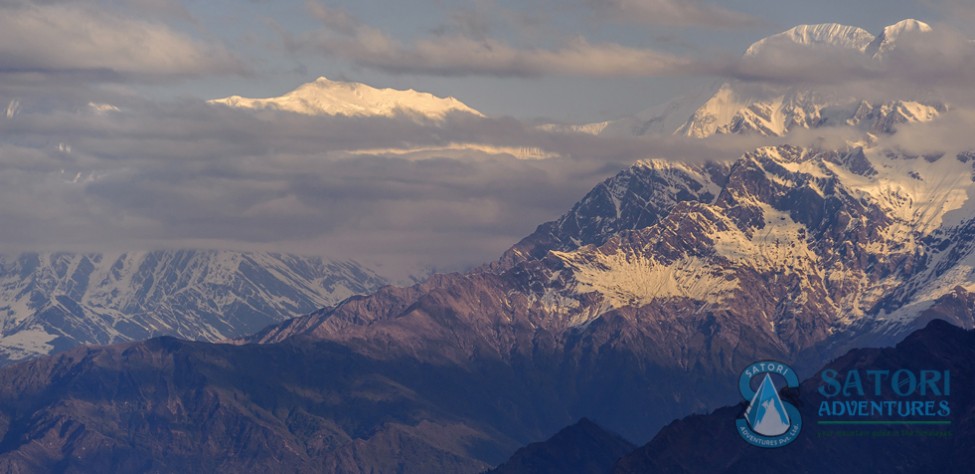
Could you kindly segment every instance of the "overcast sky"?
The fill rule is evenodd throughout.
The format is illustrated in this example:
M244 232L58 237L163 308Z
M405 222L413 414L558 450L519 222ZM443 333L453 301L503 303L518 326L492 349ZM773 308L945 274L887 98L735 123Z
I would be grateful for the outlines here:
M582 122L592 122L624 116L668 99L691 86L717 81L713 76L676 74L670 69L686 60L738 55L753 41L800 24L835 22L859 26L873 32L907 17L933 23L953 22L956 28L967 28L973 23L966 0L737 0L714 2L695 0L410 0L387 2L347 0L184 0L136 0L131 8L133 17L156 21L199 41L217 46L239 62L243 75L205 75L199 80L159 86L154 93L164 98L183 94L210 98L236 94L251 97L275 96L320 76L364 82L376 86L423 90L453 96L488 114Z
M494 257L541 222L557 217L596 183L638 159L658 156L674 159L730 158L762 142L753 138L722 138L705 142L558 136L532 127L539 120L582 123L618 118L725 80L778 83L802 80L843 87L883 84L901 92L929 86L951 91L963 102L975 74L969 39L975 36L975 7L965 0L889 0L847 1L737 0L713 2L691 0L369 1L309 0L128 0L0 0L0 250L122 250L172 247L262 248L379 261L404 268L417 262L445 269L463 268ZM403 118L323 118L242 112L206 105L202 100L231 95L275 97L319 76L453 96L488 115L486 119L458 115L436 125ZM841 22L876 32L903 18L916 18L934 25L941 35L924 47L902 53L902 67L889 71L826 55L807 62L782 63L787 51L745 64L738 59L750 43L800 23ZM560 158L527 162L505 155L466 153L411 159L355 150L443 145L461 140L510 147L543 147Z

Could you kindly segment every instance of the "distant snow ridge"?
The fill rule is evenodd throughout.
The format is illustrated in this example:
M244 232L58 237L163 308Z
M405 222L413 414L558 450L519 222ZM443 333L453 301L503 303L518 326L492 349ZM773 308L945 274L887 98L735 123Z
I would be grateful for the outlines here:
M351 295L368 293L386 284L386 280L355 262L272 253L186 250L108 254L34 253L0 256L0 364L59 351L82 344L104 344L135 340L161 335L174 335L186 339L215 341L252 333L270 324L335 304Z
M207 103L252 110L278 110L313 116L366 117L385 117L404 116L419 122L428 121L440 125L449 114L465 114L476 117L485 117L482 113L451 97L441 98L428 93L411 90L378 89L362 83L333 81L321 76L315 81L303 85L281 97L258 99L235 96L211 100ZM509 155L518 159L537 160L557 157L558 153L544 148L502 143L457 141L444 143L407 146L342 150L351 155L390 155L418 159L451 157L466 158L482 155ZM556 126L548 126L549 131L559 131ZM573 127L564 130L574 131Z
M441 98L428 93L411 90L378 89L365 84L354 82L332 81L322 76L313 82L304 84L282 96L271 98L245 98L238 95L207 101L212 104L220 104L236 108L281 110L308 115L363 117L374 116L392 117L398 113L414 114L428 119L441 120L450 112L462 112L482 117L481 113L452 97Z
M719 134L757 134L769 136L782 136L795 129L837 126L849 126L873 133L893 133L899 124L931 121L947 110L947 105L939 101L890 97L883 100L868 100L858 97L827 94L811 86L778 87L731 81L704 90L702 94L678 99L646 110L632 117L595 124L557 127L558 131L578 132L610 136L626 136L654 134L672 134L695 138L703 138ZM742 65L747 68L750 61L761 61L764 54L802 54L803 49L794 46L844 49L869 61L885 61L888 53L896 48L899 41L911 41L911 36L932 31L930 26L922 22L908 19L887 27L877 36L857 27L831 23L798 26L755 42L743 54Z
M861 28L833 23L828 24L806 25L800 25L783 32L763 39L751 45L745 52L745 57L758 55L763 49L783 43L792 43L802 45L825 45L865 51L874 39L874 35Z
M856 97L839 97L821 93L810 87L755 88L736 83L725 83L674 133L698 139L717 134L757 133L762 135L781 136L796 128L814 128L826 126L851 126L875 133L893 133L898 124L930 121L945 111L948 106L939 102L923 102L892 97L885 101L866 101ZM917 20L905 20L885 28L877 37L859 28L836 24L802 25L758 41L749 47L744 54L744 63L784 45L824 46L848 49L882 62L885 54L895 48L898 38L905 35L929 32L931 27Z

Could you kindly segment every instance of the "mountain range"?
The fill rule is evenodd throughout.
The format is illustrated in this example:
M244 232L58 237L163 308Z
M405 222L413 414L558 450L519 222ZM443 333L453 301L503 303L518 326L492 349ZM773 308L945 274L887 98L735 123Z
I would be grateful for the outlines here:
M570 440L580 430L598 445L621 450L619 437L643 443L674 419L735 402L738 372L752 361L777 358L807 373L854 347L891 345L938 317L968 329L975 325L975 255L971 244L975 213L969 198L975 191L975 152L949 148L919 155L875 137L898 132L898 124L921 119L891 114L914 106L893 97L890 103L870 104L869 120L838 123L870 132L871 139L834 148L771 145L720 161L641 161L599 184L562 216L542 225L495 260L469 272L436 275L409 287L385 286L222 344L183 341L168 337L111 346L78 348L0 370L0 468L10 471L106 471L480 472L503 463L518 447L540 439L581 418L591 418L620 437L603 436L590 426L565 433ZM699 114L694 136L727 133L781 134L793 129L822 127L833 98L805 102L789 120L754 96L735 106L729 123ZM777 41L833 42L881 61L899 32L925 29L908 21L878 37L849 28L809 26L758 43L758 51ZM242 306L221 308L229 318Z
M849 92L833 91L815 84L759 85L740 80L719 83L697 93L675 99L626 118L587 125L554 127L558 130L582 132L608 136L673 135L702 138L718 134L751 133L772 136L782 136L795 129L829 127L852 127L876 133L891 133L898 124L930 121L945 112L949 105L932 93L922 94L918 97L863 97ZM799 26L755 42L744 52L741 62L745 69L781 60L785 57L801 57L824 49L845 52L867 64L881 65L888 61L889 53L896 49L899 41L912 41L918 36L932 31L931 26L916 20L908 19L886 27L876 36L861 28L833 23Z
M273 253L201 250L117 253L28 253L0 256L0 360L3 364L60 351L79 345L115 343L145 339L160 335L172 335L191 340L217 341L250 334L270 324L335 304L353 295L367 293L387 284L388 280L356 262Z
M85 470L124 466L137 470L172 470L200 466L221 470L289 469L340 472L477 472L502 462L518 446L540 438L581 417L589 417L629 440L647 440L671 419L733 401L737 371L751 361L772 358L814 366L860 342L888 344L930 319L930 311L971 328L968 225L963 199L947 199L973 186L971 163L947 154L935 160L861 148L828 152L784 146L759 149L731 163L685 164L643 161L600 184L559 220L544 224L493 264L465 274L436 275L412 287L384 287L367 296L354 296L330 308L281 323L231 345L182 342L169 338L109 347L77 349L0 371L0 410L6 431L1 461L12 469L43 469L63 463Z

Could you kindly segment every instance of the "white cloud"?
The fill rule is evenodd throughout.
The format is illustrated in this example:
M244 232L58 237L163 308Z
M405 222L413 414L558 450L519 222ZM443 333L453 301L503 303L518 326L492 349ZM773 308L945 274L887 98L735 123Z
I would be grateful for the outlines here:
M376 30L361 31L352 41L323 42L323 46L332 54L341 56L358 64L394 73L417 73L452 76L473 75L512 76L573 75L602 77L625 76L655 76L675 73L688 62L677 57L647 49L632 48L613 43L592 44L583 38L576 38L556 49L528 48L517 48L496 39L473 40L465 37L453 36L424 39L407 46L400 45Z
M494 119L452 115L439 125L423 124L404 118L353 118L311 117L288 113L239 111L195 102L160 103L111 101L121 110L102 114L87 106L76 112L27 110L3 121L0 137L0 223L0 250L96 250L200 245L322 253L393 262L416 260L450 270L493 259L540 223L558 216L603 178L641 158L650 156L695 157L728 157L740 146L752 146L751 138L732 137L713 145L702 141L619 139L546 133L512 119ZM528 161L480 152L435 154L420 160L364 151L378 148L441 147L474 141L492 147L539 148L561 157Z
M564 212L598 182L641 158L658 157L680 160L731 160L761 145L784 143L837 147L859 136L845 129L811 130L786 137L720 136L701 141L678 137L616 138L544 132L513 119L495 119L456 114L435 125L402 118L359 118L313 117L275 111L241 111L194 102L165 103L112 101L121 110L102 114L88 106L75 112L27 110L4 120L0 136L0 252L20 250L108 250L198 246L321 253L408 266L418 261L447 270L486 262L544 222ZM366 150L445 146L472 141L495 147L537 147L559 157L545 160L520 160L501 154L457 153L413 159ZM961 146L970 141L971 116L952 113L949 132L935 133L936 124L905 126L890 139L936 146Z
M0 73L85 74L103 78L192 76L217 73L240 73L243 69L241 62L223 48L204 44L163 24L122 16L109 10L99 9L92 5L55 3L42 5L27 5L17 4L0 7ZM162 2L154 8L165 8L168 3Z
M324 24L329 28L347 34L354 34L355 30L360 26L360 22L354 18L347 12L343 10L330 8L315 0L306 0L306 8L313 17Z
M757 19L749 15L697 0L586 0L587 4L598 14L605 15L621 21L634 22L647 24L679 27L694 26L727 28L751 25L758 23Z
M582 36L565 41L556 48L518 47L499 39L484 37L474 38L456 33L433 35L413 41L401 41L388 35L380 29L361 23L340 10L326 8L317 2L308 2L309 11L324 24L324 29L314 34L287 39L291 47L315 50L324 55L342 58L354 64L396 74L424 74L444 76L462 76L471 75L527 77L549 75L569 75L599 77L630 76L654 76L676 74L690 62L686 59L650 49L629 47L611 42L591 43ZM486 28L478 28L480 37L486 32Z
M934 31L923 33L909 32L899 35L895 48L878 57L847 48L823 45L802 45L788 42L770 43L758 53L739 58L719 58L697 62L687 68L703 74L713 74L752 83L779 86L810 86L822 93L844 95L869 100L909 99L914 100L934 100L957 104L962 103L975 104L975 91L970 87L975 81L975 44L963 34L944 25L939 25Z

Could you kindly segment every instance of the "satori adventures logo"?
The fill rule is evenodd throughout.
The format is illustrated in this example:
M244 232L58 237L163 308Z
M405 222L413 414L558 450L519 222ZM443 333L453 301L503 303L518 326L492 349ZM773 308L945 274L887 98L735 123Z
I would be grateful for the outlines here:
M880 368L854 367L846 370L826 369L820 373L820 382L816 392L820 398L817 415L817 425L834 429L819 429L817 437L910 436L939 437L946 438L951 436L951 374L949 370L930 368L920 370L894 367Z
M796 388L800 385L797 375L788 365L774 361L761 361L749 365L742 373L739 379L739 390L743 398L750 402L742 417L736 420L737 430L744 440L753 445L764 448L776 448L784 446L795 440L802 428L802 420L798 409L787 401L783 401L779 395L779 389L776 385L776 379L782 380L783 387ZM758 380L757 390L753 388L753 383Z

